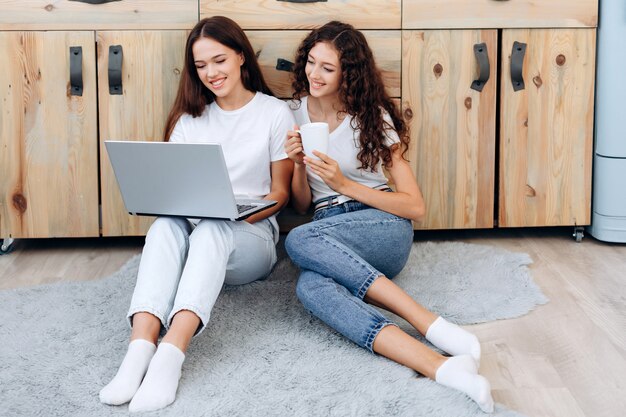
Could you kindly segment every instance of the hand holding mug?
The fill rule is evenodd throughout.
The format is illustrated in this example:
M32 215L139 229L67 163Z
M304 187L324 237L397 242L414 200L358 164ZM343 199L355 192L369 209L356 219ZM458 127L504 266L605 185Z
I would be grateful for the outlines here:
M320 159L312 151L317 151L326 154L328 153L329 131L329 127L327 123L323 122L315 122L313 123L308 123L301 126L299 130L295 130L301 135L301 142L304 154L309 158L316 159Z
M303 160L304 154L302 144L302 140L297 125L294 125L294 129L287 132L287 139L285 143L285 151L290 159L297 164L303 164Z

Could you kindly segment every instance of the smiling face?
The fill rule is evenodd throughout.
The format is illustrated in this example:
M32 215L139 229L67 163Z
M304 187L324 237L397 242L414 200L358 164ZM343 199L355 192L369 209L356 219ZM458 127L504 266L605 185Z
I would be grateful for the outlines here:
M305 68L305 72L309 83L309 94L317 98L334 96L338 95L342 76L341 73L341 67L337 50L330 44L326 42L317 42L309 52Z
M245 89L241 79L241 67L245 61L241 54L211 38L200 38L193 44L192 49L195 67L198 75L203 84L215 95L217 99L226 98L234 92L238 92Z

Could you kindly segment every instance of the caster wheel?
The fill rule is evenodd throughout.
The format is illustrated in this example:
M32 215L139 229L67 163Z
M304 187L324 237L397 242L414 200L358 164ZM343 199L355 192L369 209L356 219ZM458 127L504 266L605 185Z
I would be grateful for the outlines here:
M12 238L4 238L0 247L0 255L11 253L15 246L14 245L15 240Z
M581 227L575 227L574 231L573 236L576 242L579 243L581 242L584 236L584 229Z

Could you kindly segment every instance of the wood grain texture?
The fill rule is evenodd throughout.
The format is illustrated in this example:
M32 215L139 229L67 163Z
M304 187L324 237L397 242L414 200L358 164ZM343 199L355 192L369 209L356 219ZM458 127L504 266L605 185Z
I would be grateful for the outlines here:
M402 99L404 116L410 120L411 142L409 157L426 202L426 218L416 228L438 229L451 228L484 228L493 226L494 179L495 165L495 109L497 46L497 34L495 30L440 30L436 31L403 31L403 46ZM481 93L471 88L472 81L478 78L478 67L473 49L474 44L483 42L487 44L490 66L490 77Z
M312 29L332 20L339 20L353 25L359 29L401 29L401 0L332 0L316 3L294 3L286 1L268 0L252 1L244 0L200 0L200 18L216 15L226 16L234 20L244 29Z
M503 31L502 47L504 55L502 61L500 147L499 225L505 227L572 225L588 225L590 221L591 199L591 175L593 132L595 48L596 29L514 29ZM528 44L523 69L525 89L515 92L510 79L510 55L514 40Z
M0 237L73 237L98 235L97 118L94 32L0 32L0 53L4 63L0 78ZM69 66L70 46L82 46L83 96L70 96L70 75Z
M189 0L124 0L101 4L88 4L77 1L59 0L0 0L0 30L64 30L125 29L190 29L198 20L198 2Z
M102 231L103 236L144 235L154 219L149 217L130 216L125 209L119 190L104 144L105 140L128 140L161 141L165 122L175 98L184 61L184 51L187 31L128 31L124 32L97 32L98 48L100 132ZM108 55L110 45L122 45L123 51L122 77L123 81L123 95L110 95L108 87Z
M403 0L402 7L402 29L470 28L523 28L546 27L596 27L598 22L598 0L517 0L509 1L487 0Z
M292 94L291 84L292 80L290 72L276 69L278 57L293 62L297 48L309 31L247 31L246 33L257 55L264 77L275 94L282 98L290 98ZM372 51L377 64L381 70L388 94L392 97L400 97L401 49L401 31L371 31L367 30L363 32Z

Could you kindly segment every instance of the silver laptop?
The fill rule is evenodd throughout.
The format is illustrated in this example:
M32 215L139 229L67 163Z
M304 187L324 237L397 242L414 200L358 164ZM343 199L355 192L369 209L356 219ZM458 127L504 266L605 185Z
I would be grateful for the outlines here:
M127 211L133 215L160 216L174 216L190 218L217 218L235 220L242 220L255 213L276 205L276 201L266 200L236 199L232 188L221 145L205 143L186 143L123 141L106 140L105 144Z

